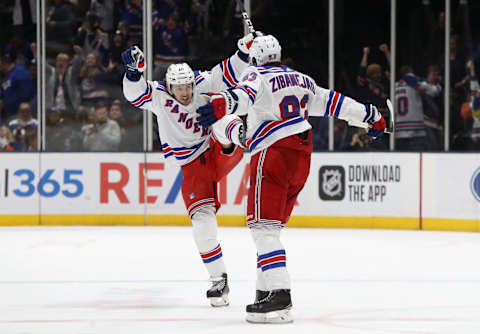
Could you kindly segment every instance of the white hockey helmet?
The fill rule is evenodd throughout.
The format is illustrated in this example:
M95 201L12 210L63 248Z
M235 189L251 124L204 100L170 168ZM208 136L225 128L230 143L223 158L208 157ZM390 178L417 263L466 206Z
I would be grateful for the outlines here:
M174 84L178 85L183 84L191 84L195 85L195 77L194 73L190 67L187 63L179 63L177 64L172 64L168 67L165 78L166 82L166 86L169 93L172 94L171 89L171 85Z
M260 66L269 63L281 62L281 47L278 41L274 36L270 35L260 36L255 38L249 52L249 64Z

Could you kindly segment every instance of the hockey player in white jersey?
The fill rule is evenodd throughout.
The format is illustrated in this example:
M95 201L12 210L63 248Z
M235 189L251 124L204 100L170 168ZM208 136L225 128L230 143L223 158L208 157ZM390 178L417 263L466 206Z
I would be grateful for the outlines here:
M142 75L145 68L145 59L139 47L131 47L122 54L126 72L123 82L123 91L126 98L134 106L153 112L157 117L159 133L165 158L175 159L181 167L183 173L182 194L188 213L192 221L194 239L212 282L212 287L206 292L212 306L228 306L228 294L229 290L225 265L223 259L221 246L217 239L217 228L216 213L220 206L216 192L217 182L231 170L243 157L243 148L231 144L221 145L211 135L210 126L202 127L196 120L196 109L206 102L202 94L232 87L237 84L240 73L248 66L248 53L254 37L251 33L238 40L237 44L239 49L235 54L214 67L211 71L201 72L193 72L186 63L173 64L167 69L165 81L146 81Z
M257 274L255 302L246 307L247 321L260 323L275 322L292 322L290 311L292 305L290 293L290 279L286 267L286 251L279 238L281 230L287 223L297 198L307 179L309 172L312 147L311 127L308 121L309 116L335 117L348 121L369 123L371 127L367 134L373 137L381 137L387 124L375 106L361 104L343 94L317 86L314 80L306 75L280 64L281 48L276 38L269 35L255 38L250 50L249 59L251 65L242 74L240 83L234 88L212 95L210 103L198 109L200 123L205 126L215 124L214 133L224 143L232 142L249 148L251 152L250 173L250 183L247 210L247 222L257 249ZM243 124L239 117L246 115L246 132ZM217 132L220 123L224 129Z

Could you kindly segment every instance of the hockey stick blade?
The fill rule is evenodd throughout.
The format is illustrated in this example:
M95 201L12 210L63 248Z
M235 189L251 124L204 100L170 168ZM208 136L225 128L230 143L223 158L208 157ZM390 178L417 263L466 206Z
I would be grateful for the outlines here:
M389 98L386 101L389 112L390 119L389 122L389 126L385 129L385 133L393 133L395 129L395 122L394 118L395 116L393 106Z

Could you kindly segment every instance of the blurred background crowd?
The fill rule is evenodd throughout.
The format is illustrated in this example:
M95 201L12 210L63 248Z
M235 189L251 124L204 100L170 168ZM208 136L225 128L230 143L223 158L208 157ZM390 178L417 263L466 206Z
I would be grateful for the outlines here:
M143 48L143 0L3 0L0 4L0 51L0 151L38 151L38 131L42 129L43 150L51 152L108 151L143 151L143 113L131 106L123 97L121 52L133 44ZM445 9L443 0L397 1L397 30L395 100L397 124L395 138L395 149L402 151L443 151L445 136L449 137L449 150L468 151L480 149L480 90L475 69L480 63L480 24L473 20L480 11L480 1L452 0L450 52L450 110L444 108L445 66ZM241 9L236 0L151 0L153 29L153 80L163 80L166 69L171 63L186 61L196 70L207 70L236 50L236 42L244 33ZM386 113L385 99L390 97L390 0L357 1L335 0L335 89L364 103L374 103ZM297 0L294 7L290 1L250 0L251 16L255 28L277 36L281 44L285 63L313 77L319 86L328 87L328 0L309 1ZM345 122L336 120L334 124L334 149L341 151L372 150L389 150L389 137L373 142L366 137L364 130L347 126ZM40 110L36 100L40 90L37 84L37 23L45 23L46 64L44 81L45 93L45 110ZM328 150L328 119L310 118L314 128L314 146L317 151ZM37 5L45 3L46 16L39 22ZM154 150L160 150L154 120ZM446 111L449 116L449 132L445 133L444 123Z

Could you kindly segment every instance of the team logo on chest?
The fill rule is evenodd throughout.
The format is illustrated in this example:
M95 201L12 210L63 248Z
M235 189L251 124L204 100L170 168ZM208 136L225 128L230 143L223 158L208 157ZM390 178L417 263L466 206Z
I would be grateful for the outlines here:
M177 114L178 116L177 122L184 125L186 130L190 130L194 133L198 133L201 131L201 137L208 135L209 131L209 128L202 127L199 123L194 120L194 116L187 112L182 112L178 103L171 99L167 99L164 107L171 107L168 114Z

